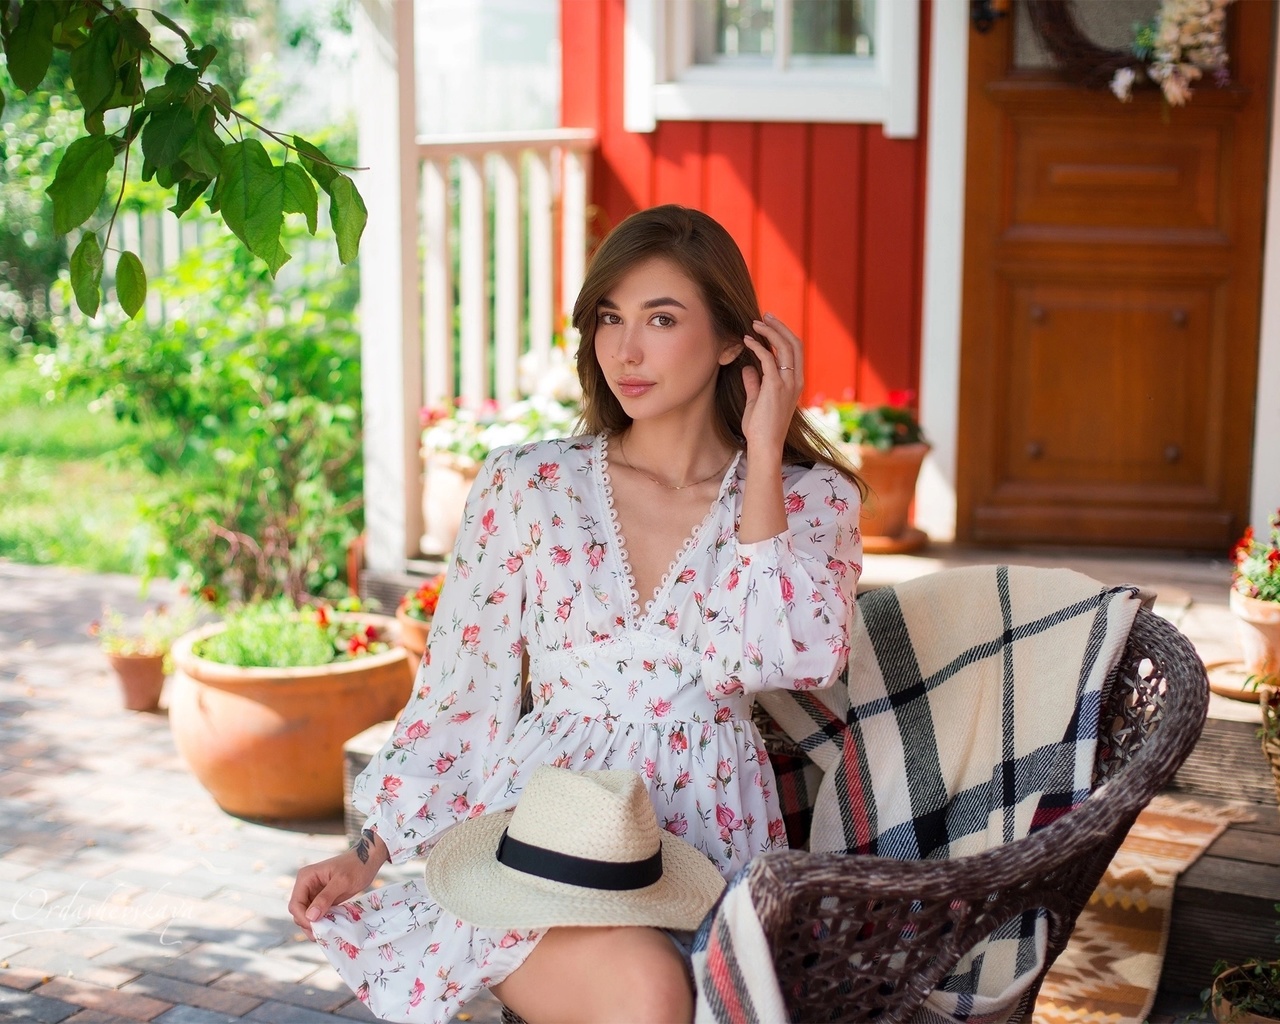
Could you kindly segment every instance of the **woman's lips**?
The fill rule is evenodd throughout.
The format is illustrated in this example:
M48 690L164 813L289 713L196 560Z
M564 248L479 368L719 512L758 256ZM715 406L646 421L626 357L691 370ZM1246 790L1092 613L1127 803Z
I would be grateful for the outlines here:
M638 397L646 393L655 386L655 382L634 378L625 378L617 381L618 390L623 395L629 397Z

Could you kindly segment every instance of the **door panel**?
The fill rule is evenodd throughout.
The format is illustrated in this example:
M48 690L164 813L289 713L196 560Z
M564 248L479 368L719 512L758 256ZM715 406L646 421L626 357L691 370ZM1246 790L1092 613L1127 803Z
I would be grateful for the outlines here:
M1052 69L1014 69L1008 18L987 35L971 32L957 533L962 541L1003 544L1029 542L1227 550L1247 519L1254 396L1256 382L1273 3L1260 1L1230 7L1231 86L1198 88L1187 107L1169 108L1155 89L1122 104L1107 91L1074 86Z

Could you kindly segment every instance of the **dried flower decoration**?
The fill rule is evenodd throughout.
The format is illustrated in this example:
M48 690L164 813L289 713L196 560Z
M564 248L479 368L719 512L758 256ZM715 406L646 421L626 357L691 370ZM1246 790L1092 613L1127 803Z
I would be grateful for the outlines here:
M1227 81L1228 54L1224 42L1225 8L1233 0L1163 0L1159 12L1151 22L1136 24L1132 52L1141 64L1118 68L1111 78L1110 89L1122 101L1130 101L1133 87L1144 76L1159 85L1166 100L1172 106L1184 106L1193 94L1192 85L1210 71L1221 85Z

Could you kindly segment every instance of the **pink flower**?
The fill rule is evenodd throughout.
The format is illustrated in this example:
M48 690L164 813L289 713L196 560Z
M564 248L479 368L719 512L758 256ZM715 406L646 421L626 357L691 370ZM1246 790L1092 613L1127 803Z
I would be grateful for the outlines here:
M506 932L499 942L499 948L510 948L516 945L522 940L522 936L517 932L513 930Z
M442 754L434 763L434 767L437 773L442 775L448 772L456 760L456 755L448 754Z
M670 735L668 742L670 750L677 753L687 750L689 745L687 737L682 729L678 729Z
M789 577L784 572L780 577L781 594L784 602L791 603L794 596L794 587Z
M654 717L663 717L670 713L673 706L672 702L664 698L651 698L646 707Z
M723 706L716 709L713 720L717 723L723 723L729 721L732 717L732 709L727 706Z
M478 803L471 806L468 816L470 818L474 818L484 814L487 806L483 803Z
M407 727L404 734L407 739L414 740L425 738L430 734L430 726L420 719L414 722Z
M718 762L716 774L718 780L723 784L727 785L732 779L734 772L733 764L728 759L722 759Z
M741 822L737 818L732 808L725 804L718 804L716 807L716 818L719 825L725 828L733 828L736 824L740 826Z
M558 603L556 613L556 617L562 621L567 621L571 613L572 609L573 597L564 597Z
M662 618L661 623L671 629L675 629L678 628L678 615L674 609L667 613L667 615Z
M687 583L693 581L696 577L696 571L692 568L687 568L678 574L675 582L682 583Z
M793 491L786 495L784 505L785 511L788 515L800 512L805 508L805 498L797 492Z
M474 712L470 711L464 711L456 714L451 717L450 722L454 724L460 724L466 722L473 716Z
M568 564L571 559L571 552L566 548L560 545L554 545L551 552L553 564L562 566Z
M674 781L673 786L673 792L676 792L688 786L691 780L691 773L686 770L679 774Z
M838 513L842 513L848 510L849 504L847 499L833 494L825 499L825 503Z
M338 937L336 943L339 949L352 960L356 959L360 951L358 947L346 940Z
M389 797L394 798L397 794L398 790L402 784L402 778L392 775L385 775L382 784L382 791Z
M678 837L682 837L687 834L688 828L688 822L683 813L677 813L672 817L663 821L662 827L671 834Z
M730 572L727 578L727 588L730 592L738 587L740 573L736 566Z
M656 772L656 763L650 758L645 758L643 764L643 774L648 779L653 779Z
M786 838L785 824L782 819L771 819L768 824L768 835L770 839L777 840L781 840Z
M540 464L537 471L537 475L540 483L554 486L558 481L559 466L555 463L548 462Z
M486 605L495 605L501 603L507 596L506 592L500 589L497 589L490 593L486 599Z
M593 540L583 545L583 549L587 556L588 561L592 568L597 568L603 561L606 549L604 543Z
M448 806L457 814L461 815L468 811L470 807L469 801L466 798L465 794L457 794L452 800L448 802Z
M493 534L497 532L496 521L496 510L493 508L488 508L482 516L482 528L486 534Z
M523 556L518 553L506 559L505 564L506 571L510 574L516 574L520 569L523 562Z
M474 652L478 649L480 633L480 628L478 624L472 624L464 627L462 635L462 646L470 652Z

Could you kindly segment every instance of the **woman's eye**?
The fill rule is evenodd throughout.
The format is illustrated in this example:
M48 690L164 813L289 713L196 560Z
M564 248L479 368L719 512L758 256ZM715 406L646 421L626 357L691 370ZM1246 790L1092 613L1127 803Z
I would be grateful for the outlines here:
M675 321L673 317L668 314L661 313L654 316L654 322L657 326L664 327L669 327L674 325Z
M615 324L620 322L620 319L616 313L608 312L600 312L598 315L598 324Z

